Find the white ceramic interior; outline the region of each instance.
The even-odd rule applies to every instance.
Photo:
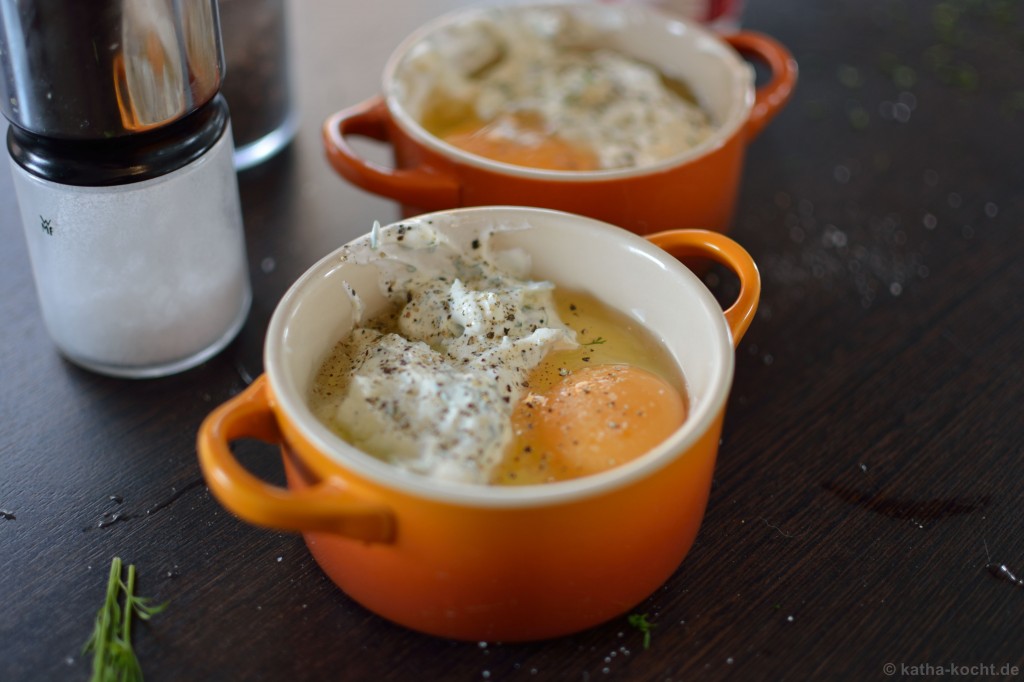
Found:
[[[383,89],[391,115],[399,126],[411,137],[432,150],[465,163],[519,176],[580,181],[586,179],[601,180],[656,172],[685,163],[712,151],[736,133],[749,117],[755,94],[753,69],[722,39],[699,24],[661,12],[646,4],[630,3],[570,3],[530,4],[476,8],[450,13],[424,25],[405,40],[393,53],[384,70]],[[454,69],[459,69],[459,53],[452,48],[453,36],[484,19],[511,13],[565,11],[575,20],[592,27],[601,35],[601,45],[655,66],[665,74],[688,84],[702,107],[709,113],[716,126],[716,132],[701,144],[659,163],[633,168],[592,171],[567,171],[534,169],[499,162],[466,152],[443,141],[426,131],[418,122],[423,103],[434,86],[431,74],[415,67],[416,54],[434,49],[447,57]]]
[[[449,210],[418,218],[477,232],[498,225],[529,227],[500,234],[491,242],[496,249],[518,247],[531,256],[533,277],[590,293],[646,326],[668,350],[684,375],[691,410],[685,423],[661,445],[640,458],[604,473],[564,482],[517,487],[485,486],[434,481],[393,467],[350,446],[319,422],[307,407],[306,397],[316,372],[332,347],[352,329],[353,304],[345,286],[350,286],[363,301],[369,314],[384,304],[375,267],[344,260],[341,249],[323,258],[295,282],[280,302],[270,321],[265,348],[265,369],[279,406],[322,452],[329,453],[341,466],[376,482],[420,496],[480,506],[526,506],[589,496],[654,473],[672,458],[683,454],[710,425],[725,404],[733,375],[735,349],[720,306],[698,277],[666,252],[633,233],[599,221],[567,213],[524,207],[481,207]],[[369,234],[352,242],[369,241]]]

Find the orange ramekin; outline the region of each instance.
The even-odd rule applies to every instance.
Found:
[[[265,375],[207,416],[198,435],[199,460],[211,491],[225,507],[251,524],[303,532],[310,551],[328,576],[348,595],[382,617],[426,633],[469,640],[531,641],[581,630],[626,612],[657,589],[675,571],[695,539],[707,503],[725,407],[734,369],[734,347],[753,318],[760,291],[759,274],[749,255],[731,239],[711,231],[679,230],[642,237],[593,219],[549,210],[509,207],[455,209],[419,218],[447,230],[482,230],[499,225],[517,226],[494,237],[494,248],[520,248],[531,256],[532,276],[592,294],[637,321],[662,342],[685,379],[690,408],[686,422],[654,450],[615,469],[576,480],[517,487],[484,486],[437,481],[401,470],[349,446],[315,418],[305,401],[313,376],[330,349],[352,328],[354,306],[345,289],[350,285],[371,313],[383,303],[376,269],[335,252],[314,265],[289,289],[272,316],[265,345]],[[231,441],[255,437],[281,446],[289,487],[269,485],[246,471],[231,453]],[[695,256],[714,259],[735,272],[741,285],[737,301],[724,313],[708,290],[677,258]]]
[[[772,38],[748,31],[720,37],[697,24],[659,12],[646,5],[624,3],[559,5],[476,8],[452,13],[423,26],[398,46],[385,67],[381,94],[330,116],[323,125],[323,140],[329,162],[344,179],[365,190],[401,202],[405,216],[453,207],[510,204],[551,208],[593,217],[642,234],[677,228],[702,228],[726,233],[731,225],[747,145],[787,103],[797,79],[797,66],[787,49]],[[458,149],[423,129],[412,101],[422,99],[422,77],[409,64],[425,50],[451,43],[451,33],[484,17],[539,11],[564,12],[602,32],[602,44],[653,65],[688,84],[717,127],[716,132],[700,145],[657,164],[638,168],[579,172],[533,169],[495,161]],[[389,168],[362,158],[347,140],[354,135],[388,143],[393,148],[394,168]],[[765,85],[755,87],[753,69],[741,58],[741,54],[765,64],[771,73]]]

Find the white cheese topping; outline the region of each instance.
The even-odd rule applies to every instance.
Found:
[[[403,84],[412,112],[427,105],[425,82],[433,83],[431,97],[471,103],[479,120],[492,123],[485,134],[529,144],[531,135],[556,135],[593,151],[604,169],[644,166],[672,157],[696,146],[711,135],[714,127],[707,113],[694,102],[682,96],[656,68],[618,52],[602,48],[599,30],[581,24],[568,13],[552,10],[537,10],[494,15],[494,20],[483,19],[450,28],[427,49],[416,50],[399,73],[408,76]],[[539,132],[514,124],[516,115],[542,123]]]
[[[575,335],[559,320],[552,298],[552,284],[524,279],[526,262],[521,252],[491,254],[486,232],[466,244],[458,244],[423,221],[413,220],[375,232],[375,247],[347,256],[376,265],[383,272],[382,286],[386,296],[396,305],[397,314],[373,320],[353,331],[343,344],[348,363],[347,386],[332,418],[353,445],[405,469],[436,478],[485,484],[511,438],[510,413],[522,394],[528,374],[552,348],[576,348]]]

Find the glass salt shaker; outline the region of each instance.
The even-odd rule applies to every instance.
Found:
[[[124,377],[155,377],[183,371],[213,356],[235,337],[248,314],[251,296],[229,116],[220,88],[223,65],[216,0],[93,0],[38,0],[6,6],[0,16],[1,109],[9,121],[8,151],[41,312],[56,347],[72,362],[99,373]]]

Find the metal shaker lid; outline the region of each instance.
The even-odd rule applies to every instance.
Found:
[[[84,140],[107,139],[154,129],[185,117],[213,98],[220,88],[224,67],[216,0],[17,0],[0,2],[0,110],[14,125],[39,135],[61,139]]]

